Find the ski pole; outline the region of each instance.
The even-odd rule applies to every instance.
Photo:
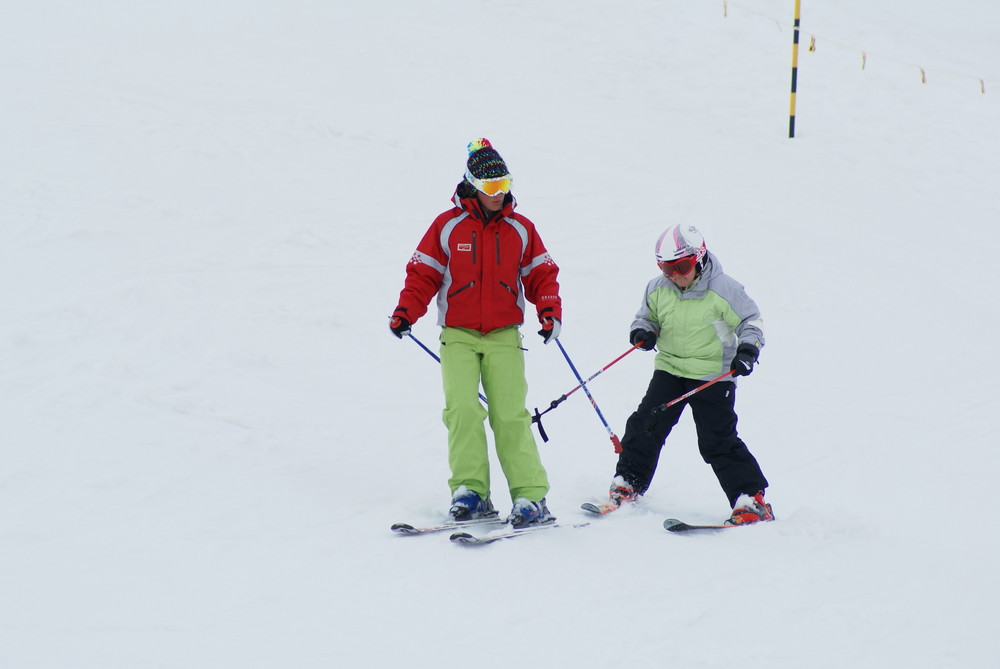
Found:
[[[410,333],[408,331],[407,336],[411,339],[439,363],[441,363],[440,358],[421,342]],[[488,405],[487,399],[479,392],[479,398],[483,403]]]
[[[650,412],[654,415],[662,412],[674,405],[686,399],[704,389],[732,375],[734,371],[729,371],[672,400],[668,402],[653,408]]]
[[[606,429],[614,446],[615,453],[622,453],[622,446],[619,439],[615,434],[604,417],[592,395],[586,385],[586,384],[572,362],[565,349],[557,337],[556,342],[570,367],[591,403],[602,423]]]
[[[538,424],[539,432],[545,442],[549,441],[541,423],[541,416],[556,408],[571,395],[583,386],[579,385],[551,402],[548,408],[540,413],[536,407],[532,421]],[[606,370],[643,344],[641,340],[632,347],[603,367],[585,381],[589,383]]]

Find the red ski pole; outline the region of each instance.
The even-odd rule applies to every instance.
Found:
[[[583,387],[582,383],[561,396],[557,399],[550,402],[549,408],[539,413],[537,407],[531,421],[537,423],[540,436],[542,437],[544,442],[548,442],[548,438],[541,423],[541,416],[556,408],[572,394]],[[635,350],[645,342],[640,341],[622,354],[603,367],[587,379],[584,383],[588,383],[626,356]]]
[[[670,407],[686,399],[704,389],[732,375],[734,371],[729,371],[721,375],[678,397],[668,402],[653,408],[651,414],[661,413]]]
[[[588,383],[640,346],[644,343],[641,341],[603,367],[583,382]],[[538,415],[543,415],[555,408],[575,392],[583,387],[582,383],[555,400],[551,401],[548,409]],[[537,418],[532,420],[537,420]]]

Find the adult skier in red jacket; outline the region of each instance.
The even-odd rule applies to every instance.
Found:
[[[533,304],[542,328],[539,332],[546,344],[560,335],[562,313],[556,267],[531,221],[515,211],[516,201],[511,192],[511,176],[502,158],[485,138],[470,142],[466,174],[456,189],[452,208],[437,217],[420,241],[406,268],[406,280],[390,322],[391,333],[400,338],[409,333],[412,325],[427,312],[430,301],[436,297],[441,335],[440,353],[445,400],[443,419],[448,429],[452,518],[462,520],[496,515],[490,496],[489,460],[484,420],[488,414],[499,460],[506,477],[513,506],[507,521],[518,526],[552,521],[545,498],[550,486],[530,428],[531,418],[525,405],[527,389],[519,326],[524,322],[528,303]],[[480,381],[488,401],[488,412],[477,399]]]

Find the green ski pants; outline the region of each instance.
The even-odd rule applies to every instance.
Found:
[[[445,401],[443,420],[448,430],[450,476],[449,483],[452,493],[462,484],[485,499],[490,495],[490,464],[484,419],[488,416],[493,433],[498,459],[507,481],[512,501],[520,497],[539,502],[548,493],[549,483],[531,429],[531,416],[525,405],[527,390],[524,359],[519,328],[512,326],[485,334],[461,328],[444,327],[440,337],[440,353]],[[478,397],[480,380],[488,402],[488,408],[484,407]]]

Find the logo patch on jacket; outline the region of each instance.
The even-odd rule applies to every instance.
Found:
[[[458,244],[457,245],[457,250],[460,251],[471,251],[472,247],[471,243],[460,243]]]

